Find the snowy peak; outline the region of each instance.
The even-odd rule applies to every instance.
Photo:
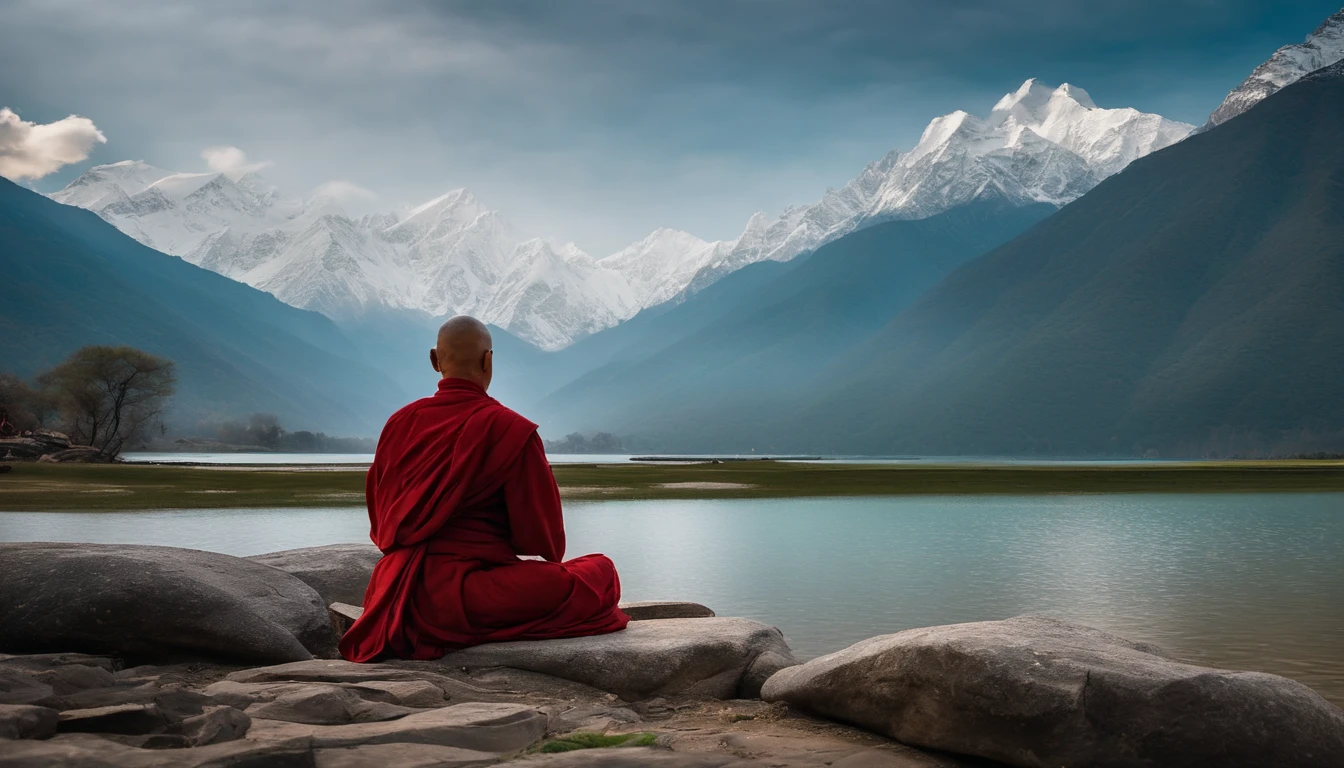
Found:
[[[1052,98],[1066,98],[1088,109],[1098,109],[1097,105],[1093,102],[1088,92],[1081,88],[1064,82],[1053,94]]]
[[[51,197],[61,203],[83,207],[90,207],[105,199],[125,198],[143,191],[153,183],[171,175],[172,172],[157,168],[139,161],[123,161],[93,167]]]
[[[620,273],[630,287],[634,299],[641,308],[660,304],[673,298],[682,291],[690,280],[713,256],[720,244],[709,242],[683,231],[660,227],[642,240],[600,260],[597,264]],[[761,225],[765,224],[765,217],[758,214]]]
[[[1232,90],[1200,130],[1207,130],[1242,114],[1266,98],[1310,73],[1344,60],[1344,9],[1329,17],[1302,43],[1285,46],[1274,53],[1268,60],[1257,67],[1245,81]]]
[[[1031,78],[997,102],[983,119],[961,110],[931,120],[914,148],[904,152],[894,151],[872,163],[842,189],[828,191],[816,205],[792,207],[773,221],[754,215],[737,241],[720,244],[711,252],[712,260],[686,284],[692,292],[739,268],[760,260],[787,260],[869,224],[887,220],[924,218],[976,200],[998,198],[1017,204],[1044,202],[1063,206],[1138,158],[1183,139],[1194,127],[1132,109],[1101,109],[1084,89],[1067,83],[1056,88]]]
[[[520,236],[498,213],[487,208],[469,190],[457,189],[401,212],[350,218],[334,198],[319,195],[307,201],[285,199],[257,173],[177,173],[132,161],[94,167],[52,197],[58,201],[87,208],[146,245],[262,289],[292,305],[340,318],[377,308],[418,311],[434,316],[473,313],[545,348],[555,348],[629,318],[645,306],[621,270],[638,266],[602,265],[573,244]],[[661,243],[660,256],[704,243],[676,237],[668,230],[650,239]],[[642,296],[662,296],[659,285],[644,286]]]
[[[1041,121],[1049,104],[1057,90],[1047,86],[1032,78],[1024,82],[1017,91],[1004,96],[991,110],[991,122],[1001,122],[1011,117],[1017,118],[1019,122],[1029,124]]]

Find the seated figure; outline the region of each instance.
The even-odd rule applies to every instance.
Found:
[[[363,662],[388,657],[435,659],[452,650],[486,642],[544,639],[602,634],[623,629],[630,619],[617,608],[621,591],[614,564],[601,554],[564,561],[565,537],[559,491],[535,425],[487,395],[494,365],[489,330],[476,319],[459,315],[443,324],[429,360],[441,377],[436,395],[412,403],[391,416],[381,434],[365,485],[372,540],[383,551],[364,597],[364,612],[340,641],[341,654],[350,661]]]

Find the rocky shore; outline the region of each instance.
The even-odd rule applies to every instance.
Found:
[[[634,621],[626,631],[599,637],[486,645],[449,654],[439,661],[353,664],[334,658],[338,627],[357,609],[378,551],[366,545],[339,545],[243,558],[165,547],[31,543],[0,547],[0,766],[434,766],[523,765],[876,768],[883,766],[1344,766],[1344,712],[1299,683],[1278,676],[1189,666],[1145,645],[1056,619],[1036,617],[918,629],[870,639],[832,655],[798,664],[778,629],[747,619],[715,616],[706,606],[674,602],[629,604]]]
[[[111,460],[95,447],[81,445],[73,445],[69,437],[63,433],[47,430],[36,430],[18,435],[0,437],[0,461],[36,461],[65,463],[69,462],[88,463],[103,463]]]

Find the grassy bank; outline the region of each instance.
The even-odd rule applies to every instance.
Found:
[[[712,465],[556,465],[555,473],[566,499],[660,499],[961,494],[1331,491],[1344,492],[1344,462],[1255,462],[1109,466],[1018,466],[802,464],[766,462],[741,462]],[[362,506],[364,471],[339,468],[221,468],[131,465],[64,465],[20,463],[0,477],[0,511],[79,510],[117,510],[181,508]]]

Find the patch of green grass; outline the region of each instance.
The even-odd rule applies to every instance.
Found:
[[[566,752],[579,750],[625,746],[640,747],[655,745],[656,735],[652,733],[624,734],[601,734],[582,732],[576,732],[544,743],[535,751],[546,754]]]
[[[1091,493],[1344,492],[1344,462],[1318,461],[1210,462],[1121,465],[892,465],[820,464],[756,461],[715,464],[667,465],[631,464],[554,466],[555,475],[567,500],[760,498],[861,496]],[[320,507],[364,506],[364,470],[338,469],[236,467],[222,468],[139,465],[95,465],[15,463],[11,472],[0,474],[0,511],[76,510],[83,511],[197,508]]]

